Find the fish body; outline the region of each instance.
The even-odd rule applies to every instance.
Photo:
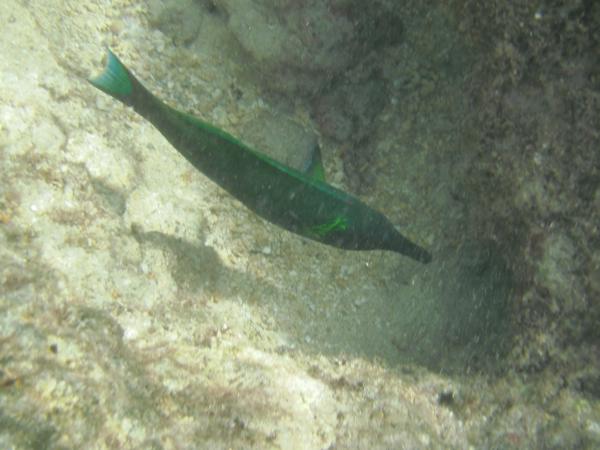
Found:
[[[164,103],[147,90],[109,49],[108,62],[105,70],[99,77],[89,80],[94,86],[134,109],[139,114],[153,124],[178,152],[182,155],[197,169],[258,215],[270,222],[299,235],[335,247],[351,250],[386,250],[398,252],[424,263],[431,261],[431,256],[427,251],[401,235],[387,218],[358,199],[324,182],[320,176],[311,176],[287,166],[251,148],[229,134],[195,117],[172,108]],[[322,172],[313,168],[314,174]]]

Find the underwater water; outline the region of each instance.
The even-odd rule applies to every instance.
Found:
[[[541,3],[376,1],[366,10],[362,1],[222,0],[194,1],[9,0],[0,4],[0,84],[0,392],[0,448],[282,448],[286,449],[491,448],[594,448],[600,446],[600,333],[599,176],[597,47],[600,12],[597,2]],[[343,191],[365,204],[366,218],[378,210],[403,237],[432,254],[431,263],[409,251],[347,250],[385,242],[386,227],[342,241],[354,224],[341,215],[307,229],[294,229],[296,209],[285,206],[308,185],[348,200]],[[107,46],[158,99],[211,125],[200,139],[188,127],[160,134],[160,125],[176,127],[186,120],[148,100],[128,100],[128,81],[111,93],[109,79],[95,84],[136,110],[95,89],[89,82],[104,71]],[[236,152],[246,145],[289,167],[299,183],[292,189],[280,172],[271,179],[246,167],[275,167],[267,158],[226,158],[227,168],[214,163],[219,151]],[[182,157],[186,144],[210,155],[200,162]],[[318,201],[302,213],[326,217]],[[319,183],[317,148],[328,188]],[[224,144],[224,132],[236,137]]]

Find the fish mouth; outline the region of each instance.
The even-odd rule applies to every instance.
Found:
[[[380,248],[396,252],[411,258],[424,264],[429,264],[432,260],[432,254],[425,249],[407,238],[397,231],[392,232],[387,231],[382,234]]]

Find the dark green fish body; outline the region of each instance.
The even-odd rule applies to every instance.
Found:
[[[261,217],[294,233],[332,246],[352,250],[371,250],[378,249],[399,252],[426,264],[432,256],[425,250],[402,236],[385,216],[369,207],[358,199],[330,185],[316,177],[309,176],[248,147],[229,134],[192,116],[169,107],[149,92],[118,59],[111,51],[105,72],[90,82],[99,89],[128,105],[154,125],[177,150],[196,168]]]

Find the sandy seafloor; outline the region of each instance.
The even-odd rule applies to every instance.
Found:
[[[468,353],[449,353],[442,330],[445,296],[457,291],[447,281],[457,275],[450,260],[425,267],[397,254],[344,252],[300,239],[259,219],[188,165],[149,123],[87,84],[85,78],[101,72],[109,45],[154,93],[176,106],[236,134],[250,118],[277,112],[260,94],[219,24],[206,17],[201,37],[190,48],[174,47],[170,39],[149,25],[145,1],[4,1],[0,3],[0,177],[0,448],[288,448],[292,449],[359,448],[525,448],[539,445],[541,434],[549,448],[567,448],[580,441],[600,443],[600,407],[597,401],[556,389],[554,381],[463,370]],[[381,166],[381,176],[364,200],[395,218],[402,216],[407,235],[432,249],[445,231],[425,223],[441,223],[445,175],[437,173],[414,178],[409,187],[395,182],[398,177]],[[396,162],[405,176],[427,170],[427,152],[410,153],[408,147]],[[345,190],[344,176],[331,148],[322,148],[329,181]],[[311,130],[309,114],[300,107],[286,113]],[[421,149],[443,144],[437,135],[419,137]],[[245,93],[240,100],[230,92],[235,84]],[[441,179],[435,188],[427,181]]]

